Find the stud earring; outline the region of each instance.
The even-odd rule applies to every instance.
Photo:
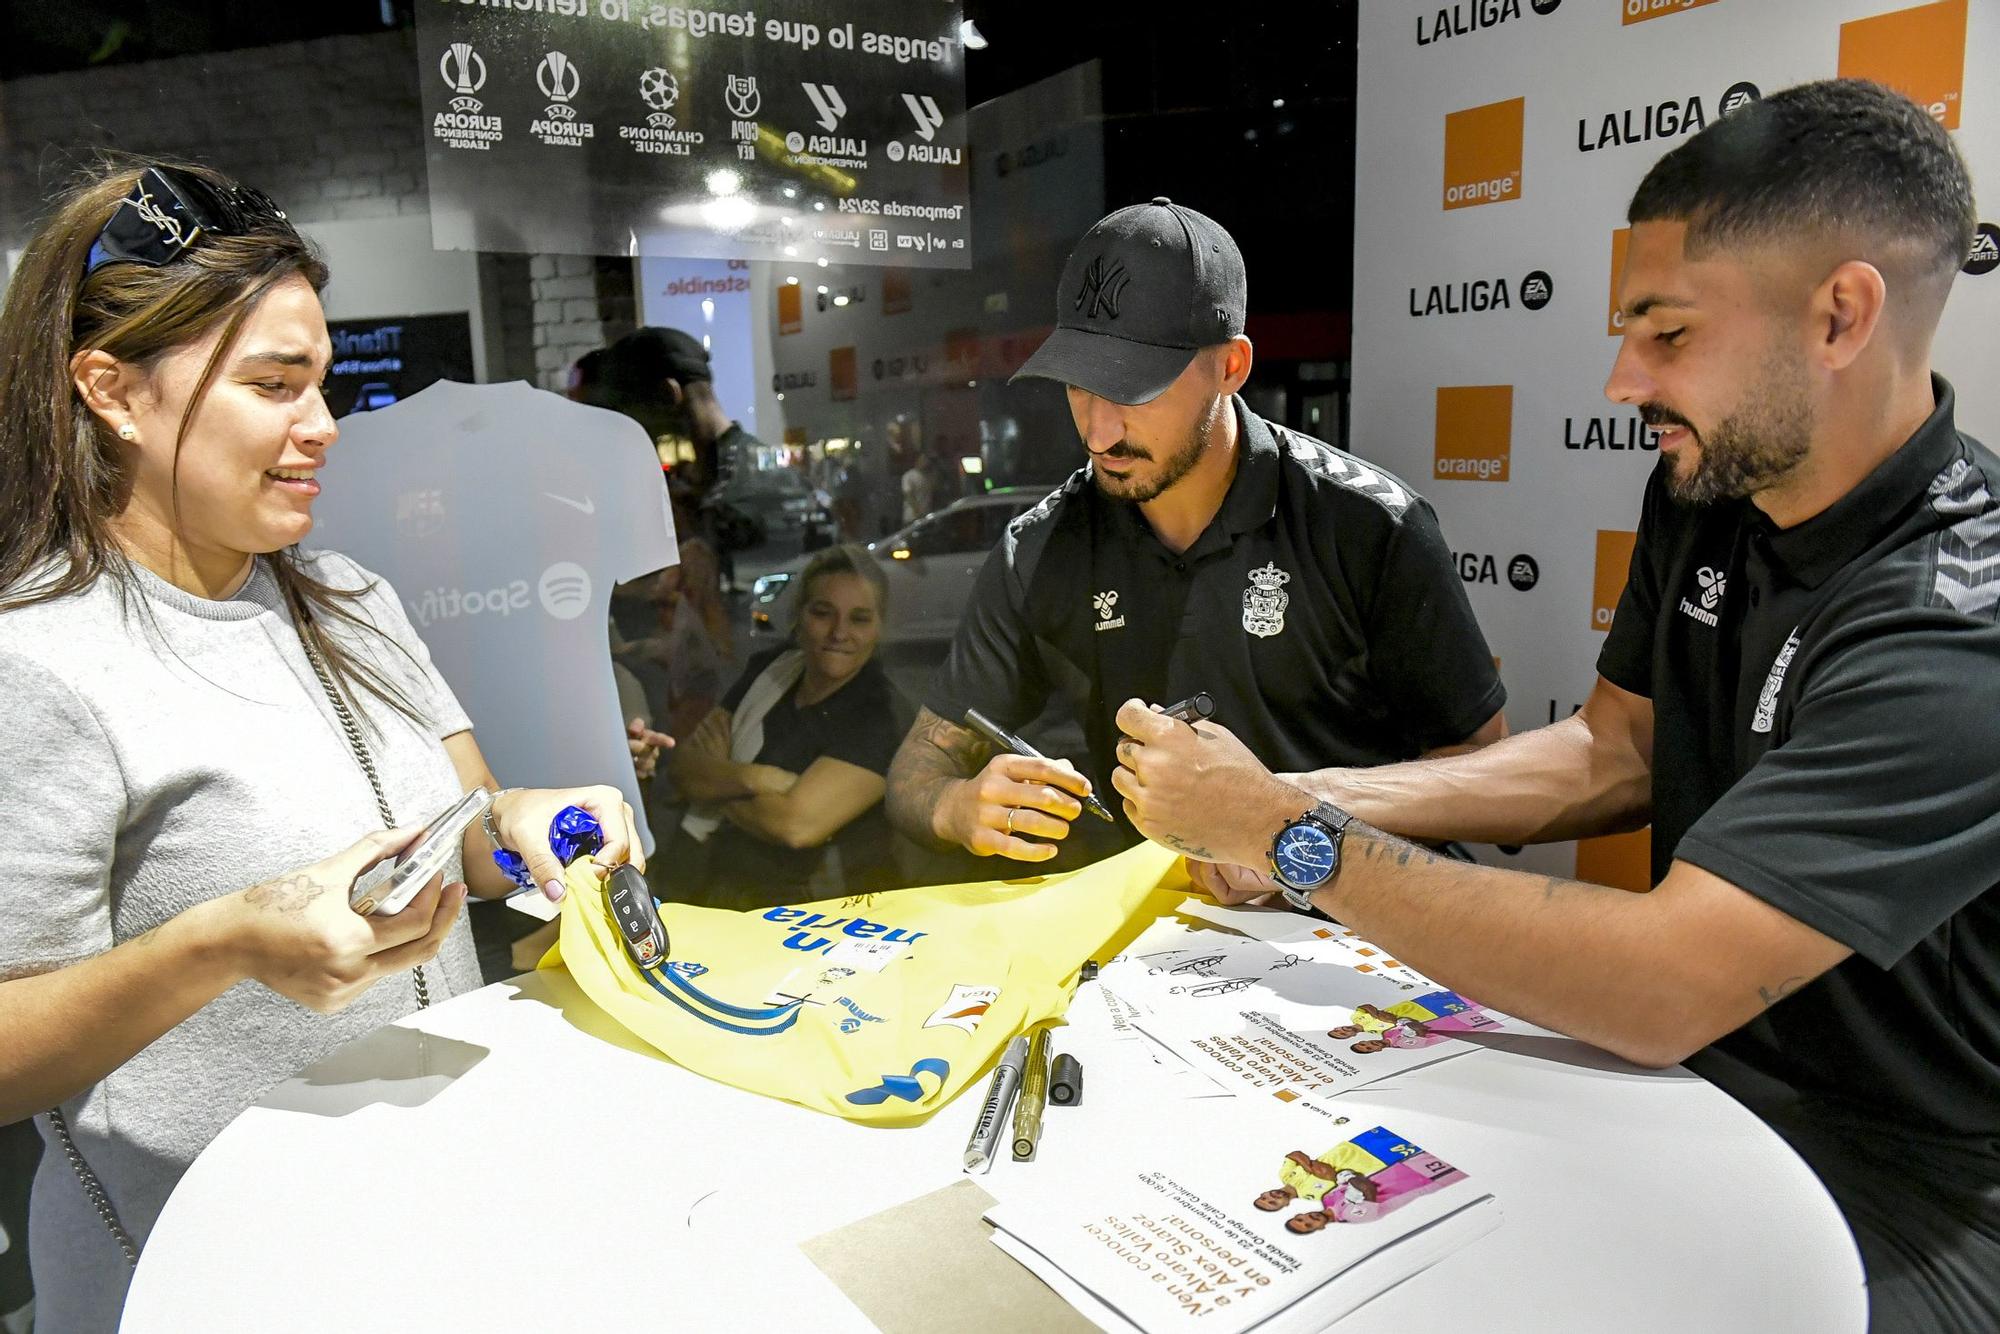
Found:
[[[130,442],[136,440],[138,433],[136,427],[129,422],[120,426],[117,433],[121,439]]]

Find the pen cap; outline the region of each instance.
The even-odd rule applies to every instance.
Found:
[[[1053,1104],[1072,1107],[1080,1103],[1083,1093],[1083,1072],[1080,1064],[1074,1056],[1068,1053],[1061,1053],[1054,1059],[1047,1101]]]

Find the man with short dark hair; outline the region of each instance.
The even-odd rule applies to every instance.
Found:
[[[1043,502],[1014,521],[984,565],[949,657],[888,777],[888,812],[903,831],[926,841],[1032,862],[1052,858],[1093,790],[1109,793],[1118,702],[1137,695],[1166,704],[1202,692],[1263,760],[1285,768],[1378,764],[1504,736],[1503,688],[1429,504],[1393,475],[1253,414],[1237,395],[1252,369],[1243,260],[1227,231],[1202,214],[1159,197],[1102,218],[1071,253],[1058,287],[1058,327],[1018,373],[1062,382],[1089,462]],[[1088,777],[1067,763],[986,751],[965,716],[974,708],[1005,729],[1025,727],[1060,690],[1086,733]],[[1136,843],[1136,831],[1092,824],[1108,843]]]
[[[1620,298],[1625,334],[1606,392],[1660,430],[1661,461],[1647,489],[1629,580],[1599,660],[1600,682],[1579,714],[1465,757],[1379,769],[1273,777],[1223,728],[1172,723],[1128,704],[1117,786],[1142,832],[1215,852],[1197,878],[1229,902],[1270,890],[1322,909],[1454,990],[1654,1067],[1686,1060],[1788,1137],[1842,1206],[1867,1266],[1873,1330],[2000,1330],[2000,546],[2000,459],[1954,428],[1952,388],[1929,371],[1932,335],[1975,226],[1970,182],[1948,135],[1917,105],[1876,85],[1842,79],[1795,87],[1727,115],[1659,160],[1635,194]],[[1651,819],[1655,888],[1646,895],[1440,860],[1404,839],[1522,843],[1636,828]]]

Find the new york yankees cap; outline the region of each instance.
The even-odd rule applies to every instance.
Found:
[[[1244,332],[1248,287],[1241,253],[1228,233],[1211,218],[1158,196],[1149,202],[1117,210],[1094,224],[1068,256],[1057,291],[1057,327],[1012,378],[1035,377],[1055,380],[1120,404],[1141,404],[1159,396],[1188,367],[1198,350],[1222,343]]]

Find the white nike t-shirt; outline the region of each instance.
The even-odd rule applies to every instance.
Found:
[[[384,410],[347,416],[323,474],[311,545],[339,549],[392,583],[439,670],[472,718],[483,754],[504,786],[560,787],[605,783],[621,786],[636,813],[646,848],[652,847],[626,741],[609,651],[608,612],[611,586],[679,561],[667,492],[654,447],[639,424],[622,414],[581,405],[521,382],[481,386],[442,381]]]

